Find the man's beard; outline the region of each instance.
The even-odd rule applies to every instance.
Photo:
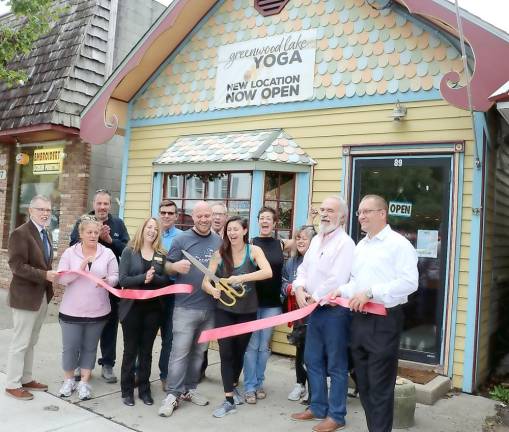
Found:
[[[327,234],[330,233],[339,227],[339,223],[333,224],[330,223],[326,224],[322,223],[324,222],[320,222],[319,228],[319,232],[323,234]]]

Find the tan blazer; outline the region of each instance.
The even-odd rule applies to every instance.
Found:
[[[42,240],[38,229],[33,222],[30,220],[19,227],[12,232],[9,238],[8,253],[9,258],[8,263],[13,275],[10,286],[8,300],[9,305],[14,308],[25,310],[37,311],[40,307],[45,293],[47,302],[49,302],[53,296],[53,288],[51,283],[46,280],[46,271],[51,270],[51,265],[53,257],[53,248],[51,247],[51,253],[49,263],[47,265],[44,255]],[[48,233],[50,244],[52,244],[51,235]]]

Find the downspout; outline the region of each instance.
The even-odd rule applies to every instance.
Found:
[[[15,161],[14,172],[12,186],[11,208],[10,215],[10,221],[9,232],[12,232],[16,227],[16,218],[17,212],[19,191],[20,179],[21,167],[19,163]],[[19,142],[16,138],[16,142],[15,155],[21,152],[21,147]]]

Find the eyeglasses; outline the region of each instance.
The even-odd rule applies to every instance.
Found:
[[[366,209],[364,210],[357,210],[355,213],[356,216],[365,215],[370,214],[370,213],[383,210],[384,209]]]
[[[43,208],[31,207],[31,208],[36,210],[42,213],[51,213],[52,210],[47,208]]]
[[[167,215],[172,216],[176,214],[176,212],[168,211],[160,211],[160,215],[164,216]]]
[[[95,191],[95,195],[100,194],[106,194],[111,197],[111,192],[109,190],[105,189],[98,189]]]
[[[217,217],[226,216],[226,213],[221,213],[216,212],[212,213],[213,218],[214,217]]]

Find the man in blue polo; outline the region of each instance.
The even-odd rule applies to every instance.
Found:
[[[174,295],[164,296],[164,308],[161,326],[161,339],[162,343],[159,361],[160,377],[162,384],[163,392],[166,387],[166,381],[168,373],[168,365],[172,342],[172,322],[174,303]],[[178,218],[178,211],[176,203],[169,199],[163,199],[159,205],[159,219],[161,226],[161,236],[163,248],[169,252],[174,238],[182,231],[175,226]]]

